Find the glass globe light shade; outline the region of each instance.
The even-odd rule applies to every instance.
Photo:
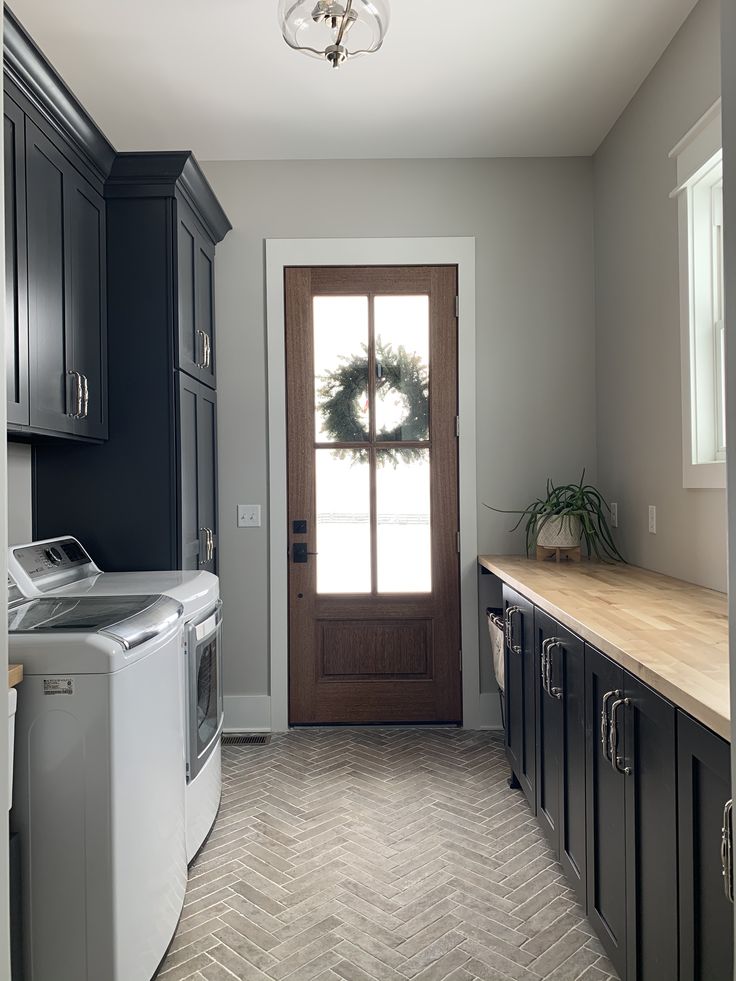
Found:
[[[279,0],[278,14],[280,25],[284,39],[289,46],[308,55],[326,60],[334,67],[338,67],[350,57],[377,51],[381,47],[388,28],[390,14],[388,0]]]

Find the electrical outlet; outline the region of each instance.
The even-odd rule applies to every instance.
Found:
[[[656,506],[652,506],[650,505],[648,510],[649,518],[648,525],[650,534],[656,534],[657,530],[656,523]]]
[[[612,502],[610,505],[611,523],[612,528],[618,528],[618,504]]]
[[[237,505],[237,525],[240,528],[255,527],[261,527],[261,505]]]

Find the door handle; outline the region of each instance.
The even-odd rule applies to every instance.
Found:
[[[548,646],[550,642],[550,638],[546,638],[542,643],[540,669],[541,667],[541,682],[543,691],[549,694],[548,679]]]
[[[197,329],[196,333],[199,340],[200,353],[196,361],[197,367],[202,369],[206,367],[205,361],[206,353],[206,335],[204,331],[200,329]]]
[[[521,645],[513,645],[513,618],[514,614],[523,612],[520,606],[511,606],[506,609],[505,619],[506,629],[506,639],[510,650],[514,653],[521,655],[522,651]]]
[[[601,704],[601,724],[600,729],[602,753],[605,759],[610,761],[609,752],[609,729],[608,706],[610,699],[615,698],[619,698],[621,694],[620,690],[613,690],[608,692],[603,696]]]
[[[212,530],[208,528],[209,548],[209,561],[212,561],[214,557],[214,534]]]
[[[626,775],[630,775],[633,771],[631,767],[625,764],[625,759],[618,756],[617,750],[618,734],[618,712],[621,707],[625,708],[631,704],[630,698],[623,698],[619,697],[611,706],[611,723],[609,737],[610,760],[614,771]]]
[[[211,341],[209,335],[204,331],[204,358],[205,362],[204,367],[208,369],[211,365]]]
[[[309,551],[307,543],[292,543],[292,561],[296,564],[304,564],[308,562],[309,556],[319,554],[315,551]]]
[[[214,538],[212,530],[207,527],[202,527],[200,530],[200,535],[204,537],[204,544],[203,551],[205,556],[201,564],[205,564],[212,560],[214,555]]]
[[[72,378],[73,386],[73,400],[76,405],[75,411],[67,413],[69,417],[75,419],[81,418],[83,401],[82,403],[82,377],[80,373],[73,369],[69,369],[67,373]]]
[[[81,418],[88,418],[89,398],[89,383],[86,374],[81,374],[82,382],[82,407]]]
[[[734,900],[733,871],[733,847],[732,824],[732,800],[728,800],[724,806],[721,839],[721,859],[724,890],[727,899],[733,904]]]
[[[562,646],[559,638],[546,638],[542,646],[542,658],[543,686],[545,691],[549,696],[558,700],[562,699],[563,695],[563,691],[562,687],[552,685],[553,664],[552,655],[553,648]]]

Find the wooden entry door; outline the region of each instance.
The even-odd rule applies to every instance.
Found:
[[[291,724],[444,723],[462,722],[459,612],[456,267],[288,268],[285,273],[286,309],[289,553],[289,671]]]

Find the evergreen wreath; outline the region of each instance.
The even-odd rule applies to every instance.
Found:
[[[406,415],[394,428],[377,430],[376,439],[382,442],[419,441],[427,440],[429,432],[428,370],[417,354],[409,354],[402,345],[395,352],[390,344],[383,344],[378,338],[376,348],[376,398],[381,399],[392,393],[402,397],[406,404]],[[366,442],[369,435],[361,417],[358,401],[367,394],[369,366],[368,350],[364,344],[363,354],[349,358],[343,357],[341,365],[321,378],[322,384],[318,391],[320,411],[323,415],[322,429],[334,442]],[[425,451],[416,447],[397,446],[383,451],[378,455],[379,465],[389,461],[395,468],[401,460],[408,462],[421,458]],[[354,448],[334,450],[339,458],[351,457],[355,462],[367,459],[366,450]]]

